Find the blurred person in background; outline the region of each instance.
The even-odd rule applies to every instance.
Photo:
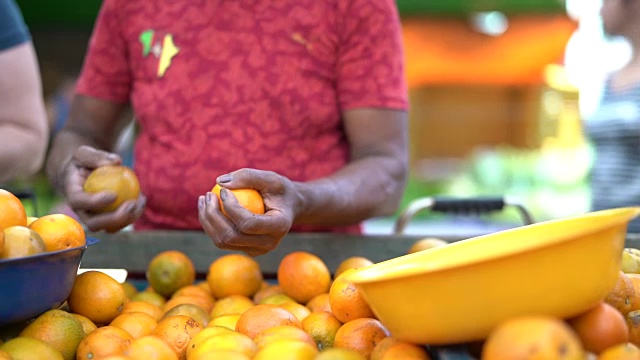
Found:
[[[47,166],[49,178],[90,230],[116,231],[134,222],[136,230],[160,229],[205,230],[217,246],[257,254],[273,250],[288,231],[320,231],[360,233],[360,222],[370,217],[393,214],[400,203],[407,177],[407,98],[400,21],[394,0],[330,0],[164,2],[105,0],[98,16],[66,124],[54,140]],[[133,163],[144,195],[136,201],[125,202],[112,213],[96,214],[96,210],[114,201],[113,194],[86,194],[82,185],[93,168],[122,161],[114,152],[116,137],[124,125],[117,119],[127,104],[131,104],[138,126]],[[241,208],[228,190],[220,194],[229,218],[221,212],[216,194],[209,193],[216,181],[226,188],[254,188],[262,194],[267,212],[256,216]]]
[[[597,210],[640,205],[640,34],[640,0],[603,0],[600,14],[605,35],[625,37],[633,49],[632,59],[628,64],[607,77],[601,101],[596,111],[586,120],[585,129],[594,147],[595,157],[591,175],[592,209]],[[629,231],[640,233],[640,219],[629,223]]]
[[[36,55],[28,28],[16,3],[12,0],[1,0],[0,5],[0,184],[28,177],[36,173],[42,166],[48,144],[48,126],[43,97],[40,72]]]

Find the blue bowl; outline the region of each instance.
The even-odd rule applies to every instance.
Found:
[[[61,306],[67,299],[71,291],[80,265],[81,259],[87,247],[98,242],[96,238],[87,238],[86,245],[78,247],[21,258],[0,260],[0,280],[3,288],[0,294],[0,326],[21,322],[34,318],[47,311]]]

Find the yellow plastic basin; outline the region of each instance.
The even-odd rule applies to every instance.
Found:
[[[612,290],[618,277],[628,222],[640,214],[640,208],[619,208],[535,224],[481,236],[439,247],[391,259],[362,269],[353,273],[350,278],[360,289],[377,317],[396,338],[416,343],[437,345],[459,343],[483,339],[501,322],[512,317],[528,314],[543,314],[564,318],[574,316],[597,304]]]

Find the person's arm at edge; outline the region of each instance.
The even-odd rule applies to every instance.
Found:
[[[11,180],[32,175],[41,169],[48,143],[48,126],[42,91],[41,78],[36,55],[31,40],[7,49],[0,52],[0,93],[4,95],[0,96],[0,144],[2,144],[0,154],[0,182]]]
[[[63,193],[64,179],[64,172],[66,165],[78,148],[84,145],[111,152],[116,140],[120,124],[121,115],[125,108],[123,104],[80,95],[75,95],[71,105],[70,116],[62,130],[58,133],[53,141],[49,156],[47,160],[46,172],[55,189]]]

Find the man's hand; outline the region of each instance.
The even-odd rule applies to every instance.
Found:
[[[252,256],[264,254],[276,248],[283,237],[287,234],[293,223],[297,199],[294,183],[287,178],[272,172],[249,169],[242,169],[219,177],[216,182],[221,186],[220,198],[228,217],[222,213],[217,196],[210,192],[198,199],[199,219],[204,230],[219,248],[243,251]],[[254,214],[240,205],[230,189],[241,189],[248,188],[257,190],[263,198],[265,209],[265,215]]]
[[[63,175],[63,189],[69,205],[78,216],[83,224],[91,231],[105,230],[109,232],[116,232],[137,220],[142,214],[146,200],[142,194],[136,201],[130,200],[123,203],[113,212],[102,213],[98,211],[116,200],[116,194],[107,192],[91,194],[84,191],[84,184],[91,171],[98,167],[108,165],[117,165],[122,162],[118,155],[100,150],[87,146],[81,146],[75,152],[65,167]]]

